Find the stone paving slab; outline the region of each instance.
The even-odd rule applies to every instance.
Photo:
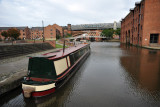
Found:
[[[59,49],[53,49],[49,50],[41,52],[30,54],[18,57],[11,58],[2,60],[0,60],[0,81],[4,79],[6,79],[1,77],[5,75],[10,75],[15,73],[18,72],[25,70],[27,70],[28,64],[28,58],[29,60],[28,56],[34,56],[43,54],[48,52],[52,52],[57,50]]]
[[[143,46],[144,48],[151,49],[160,50],[160,47],[153,47],[147,46]]]
[[[50,50],[49,50],[41,52],[30,54],[22,56],[6,59],[0,60],[0,95],[15,88],[21,84],[21,80],[23,77],[27,75],[28,61],[28,56],[33,56],[40,55],[46,53],[56,51],[60,49],[52,49]]]

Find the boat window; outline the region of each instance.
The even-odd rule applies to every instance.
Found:
[[[75,52],[74,57],[76,62],[78,60],[80,56],[79,51]]]
[[[56,75],[54,66],[53,61],[49,60],[45,58],[31,58],[30,60],[29,58],[29,63],[28,70],[30,71],[29,76],[32,77],[43,78],[52,79],[56,79]]]
[[[75,61],[74,54],[70,54],[70,59],[71,65],[73,65]]]
[[[70,65],[70,60],[69,56],[67,56],[68,65],[70,68],[71,63]]]
[[[57,75],[61,74],[62,73],[68,68],[67,63],[67,62],[66,58],[61,58],[63,59],[60,59],[56,61],[54,61],[54,65],[56,70]]]
[[[84,47],[86,48],[83,48],[71,54],[70,55],[70,60],[72,66],[82,55],[88,51],[89,47]]]

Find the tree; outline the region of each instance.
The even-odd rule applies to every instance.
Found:
[[[115,31],[116,35],[120,35],[121,33],[121,29],[119,28],[116,30]]]
[[[9,38],[9,36],[7,31],[3,31],[2,33],[1,31],[1,35],[6,39],[8,36]]]
[[[112,29],[106,29],[102,31],[102,35],[108,37],[108,38],[112,38],[113,34],[114,34],[114,30]]]
[[[12,29],[8,29],[8,33],[9,37],[15,40],[18,39],[19,35],[20,37],[20,31],[14,28],[10,28]]]
[[[66,37],[69,38],[67,37],[72,37],[72,35],[68,33],[67,33]]]

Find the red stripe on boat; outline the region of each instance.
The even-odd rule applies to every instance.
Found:
[[[32,96],[35,97],[39,97],[47,95],[55,92],[55,88],[52,88],[52,89],[39,92],[32,92]]]
[[[27,79],[30,79],[34,81],[44,82],[53,81],[52,79],[39,78],[33,77],[27,77]]]

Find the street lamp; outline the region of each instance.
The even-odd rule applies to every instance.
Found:
[[[43,36],[43,41],[44,43],[44,38],[45,40],[44,35],[44,26],[43,19],[42,21],[43,33],[42,38]]]

